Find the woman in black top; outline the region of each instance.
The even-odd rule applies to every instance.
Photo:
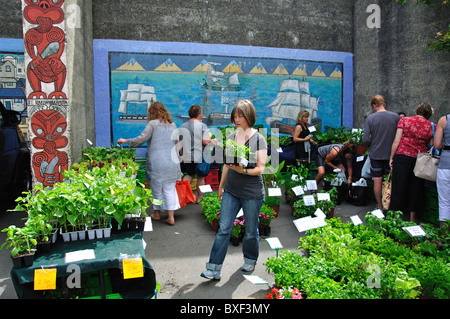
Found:
[[[310,143],[316,144],[316,142],[311,138],[309,130],[307,126],[308,120],[310,114],[307,110],[303,110],[298,113],[295,129],[293,133],[293,140],[295,143],[295,153],[296,161],[305,164],[309,163]]]

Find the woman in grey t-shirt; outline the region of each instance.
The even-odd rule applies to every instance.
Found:
[[[206,270],[200,275],[206,278],[219,280],[221,276],[221,270],[226,254],[235,218],[241,208],[244,214],[245,222],[245,235],[243,241],[244,266],[240,270],[249,272],[254,269],[259,253],[259,234],[258,230],[260,210],[264,199],[264,186],[262,176],[265,167],[267,155],[267,143],[263,136],[253,128],[256,120],[256,112],[252,103],[248,100],[240,100],[235,105],[231,113],[231,123],[235,125],[236,131],[229,136],[239,145],[246,145],[250,148],[250,152],[256,154],[256,164],[254,168],[247,168],[242,165],[224,165],[219,188],[219,196],[222,201],[221,205],[220,226],[212,248],[209,261],[206,265]]]

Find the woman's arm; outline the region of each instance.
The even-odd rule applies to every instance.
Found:
[[[127,139],[119,138],[117,142],[118,143],[125,143],[132,147],[140,146],[146,142],[151,138],[153,129],[149,121],[147,125],[145,128],[138,137],[133,138],[131,139]]]
[[[336,159],[339,153],[340,152],[336,150],[334,146],[328,155],[327,153],[326,159],[325,157],[324,163],[329,165],[330,166],[335,169],[337,168],[334,164],[330,163],[335,159]]]
[[[222,199],[222,198],[224,186],[226,183],[229,166],[227,165],[223,165],[222,173],[220,182],[218,190],[218,194],[221,201]]]
[[[348,158],[347,156],[347,165],[348,175],[347,184],[350,185],[351,185],[352,179],[352,168],[353,156],[349,156]]]
[[[446,116],[444,116],[440,118],[436,127],[435,135],[434,140],[434,144],[433,142],[434,147],[438,149],[442,149],[443,147],[443,132],[447,122]]]
[[[392,167],[393,158],[399,145],[402,136],[403,130],[403,129],[398,128],[396,132],[396,134],[391,148],[390,161],[390,166]]]
[[[295,129],[292,135],[293,137],[293,141],[296,142],[304,142],[310,140],[310,137],[308,136],[304,138],[300,138],[298,137],[302,131],[303,130],[301,126],[302,125],[296,125]]]

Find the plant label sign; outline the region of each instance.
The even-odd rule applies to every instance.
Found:
[[[314,206],[315,204],[315,200],[313,195],[307,195],[303,196],[303,199],[305,206]]]
[[[202,193],[208,193],[213,192],[212,187],[211,189],[211,185],[199,185],[198,187]]]
[[[282,196],[281,189],[279,188],[268,188],[268,196],[273,197],[278,197]]]
[[[51,269],[35,269],[34,274],[34,290],[55,290],[56,288],[56,275],[57,271],[56,267]]]
[[[70,263],[78,261],[85,260],[95,259],[95,253],[93,249],[84,249],[86,250],[82,250],[70,252],[65,253],[65,263]]]
[[[300,196],[304,194],[304,191],[302,186],[300,185],[298,186],[296,186],[292,188],[292,190],[295,194],[296,196]]]
[[[328,193],[317,193],[317,197],[318,201],[331,201],[330,194]]]
[[[317,184],[316,180],[306,180],[306,185],[308,190],[317,190]]]
[[[362,221],[358,215],[352,215],[354,216],[350,216],[350,218],[355,226],[363,223],[362,222]]]
[[[419,237],[426,236],[426,233],[422,227],[423,226],[417,225],[415,226],[403,227],[404,230],[412,237]]]
[[[143,267],[142,258],[133,258],[129,259],[125,259],[122,261],[123,269],[123,278],[125,279],[138,278],[143,277]]]
[[[372,214],[378,218],[383,219],[385,217],[381,209],[377,209],[371,212],[371,214]]]
[[[267,284],[268,286],[268,282],[258,276],[254,275],[243,275],[245,279],[249,280],[252,284],[257,285],[263,285]]]
[[[319,208],[318,207],[314,214],[317,217],[325,219],[326,218],[326,214]]]
[[[309,216],[297,219],[293,221],[295,225],[299,232],[303,232],[312,229],[321,227],[326,226],[326,222],[324,218],[319,217],[315,217],[313,218]]]
[[[283,248],[283,247],[278,237],[270,237],[272,238],[267,238],[265,239],[270,248],[270,249],[274,250]]]

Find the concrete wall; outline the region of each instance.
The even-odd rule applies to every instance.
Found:
[[[435,112],[431,119],[436,123],[441,115],[449,113],[450,89],[449,77],[450,71],[450,52],[434,52],[427,49],[427,41],[434,36],[439,29],[444,30],[449,23],[450,11],[450,6],[444,7],[439,4],[430,5],[416,4],[408,4],[402,5],[394,1],[368,0],[356,1],[355,7],[354,50],[354,119],[355,127],[364,127],[364,114],[371,110],[369,103],[371,97],[375,94],[384,95],[389,109],[396,112],[403,111],[408,115],[414,115],[414,109],[422,102],[431,102]],[[381,28],[368,29],[366,22],[369,15],[366,11],[367,6],[373,3],[379,4],[381,11]]]
[[[65,0],[66,12],[66,35],[67,45],[66,49],[68,65],[72,66],[67,74],[69,102],[69,115],[68,120],[71,124],[70,129],[71,140],[69,144],[72,162],[76,162],[82,157],[82,149],[89,146],[86,141],[87,138],[95,143],[94,93],[93,66],[92,11],[92,1],[88,0]]]
[[[368,103],[372,95],[379,93],[384,95],[391,110],[404,111],[411,115],[414,109],[420,102],[429,101],[436,110],[431,120],[436,122],[438,117],[448,112],[450,96],[448,75],[450,71],[450,52],[431,52],[427,50],[427,40],[435,35],[437,30],[433,25],[434,21],[441,29],[449,24],[450,7],[444,8],[438,4],[430,6],[411,2],[403,6],[393,0],[334,0],[311,1],[277,0],[251,0],[247,1],[229,0],[174,0],[169,2],[160,0],[113,0],[105,1],[93,0],[92,5],[93,39],[121,39],[155,41],[170,41],[212,43],[323,50],[350,52],[354,53],[354,127],[362,127],[364,114],[370,110]],[[22,38],[22,15],[19,1],[8,1],[2,4],[0,37]],[[381,29],[369,29],[366,24],[369,14],[366,10],[369,4],[378,4],[381,9]],[[93,114],[93,110],[86,109],[89,114]],[[85,53],[82,58],[90,58]]]
[[[245,45],[288,48],[309,49],[352,52],[353,0],[332,0],[310,1],[280,0],[249,0],[245,1],[235,0],[173,0],[169,2],[160,0],[140,0],[126,1],[120,0],[98,1],[93,0],[94,39],[115,39],[190,42]]]

